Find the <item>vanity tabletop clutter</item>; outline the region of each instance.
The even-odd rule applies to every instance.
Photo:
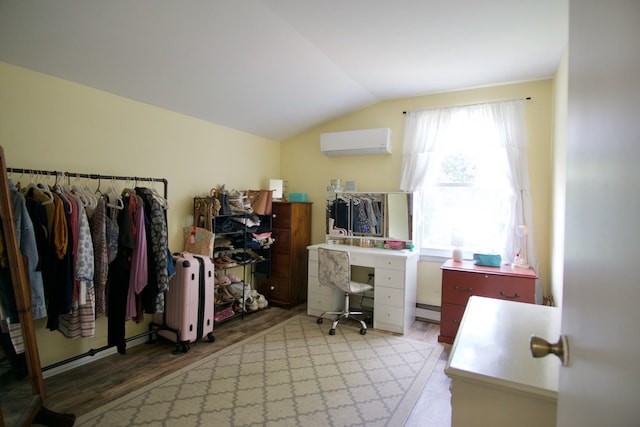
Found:
[[[516,267],[509,265],[502,265],[498,267],[488,267],[475,265],[472,261],[464,261],[458,262],[449,259],[441,266],[442,272],[442,297],[440,334],[437,341],[452,344],[456,336],[468,301],[472,295],[535,304],[535,286],[537,275],[533,269]]]

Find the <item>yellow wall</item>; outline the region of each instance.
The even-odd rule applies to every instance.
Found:
[[[552,123],[552,80],[539,81],[392,100],[381,103],[321,125],[285,142],[282,148],[281,177],[288,181],[291,191],[308,193],[310,201],[314,202],[312,239],[315,244],[324,241],[324,200],[326,188],[332,178],[357,181],[358,191],[398,191],[401,172],[403,111],[517,98],[532,97],[527,103],[527,130],[529,147],[528,151],[532,194],[534,207],[534,228],[539,260],[539,273],[545,296],[549,288],[551,212]],[[319,151],[319,133],[380,127],[389,127],[392,131],[392,154],[349,157],[327,157]],[[417,302],[433,305],[440,305],[440,272],[437,266],[420,265]]]
[[[268,180],[280,174],[280,143],[268,140],[62,80],[0,62],[0,143],[4,149],[8,167],[166,178],[169,183],[169,202],[168,221],[170,250],[182,250],[182,228],[192,213],[192,196],[207,194],[214,185],[226,184],[229,189],[268,188]],[[95,339],[68,340],[59,333],[46,330],[44,320],[36,321],[37,337],[43,367],[106,344],[106,322],[102,317],[98,321]],[[128,337],[146,329],[146,325],[127,322]],[[94,189],[97,183],[90,180],[89,185]],[[16,182],[21,176],[11,176]]]

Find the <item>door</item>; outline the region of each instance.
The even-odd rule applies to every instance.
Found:
[[[590,1],[571,1],[569,12],[569,50],[566,221],[562,333],[568,337],[570,353],[569,366],[560,369],[558,408],[558,427],[588,426],[637,426],[640,420],[640,183],[640,2],[636,0]]]

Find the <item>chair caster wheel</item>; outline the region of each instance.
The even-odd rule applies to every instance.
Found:
[[[323,323],[323,319],[322,318],[318,318],[316,322],[318,323],[316,324],[321,324]]]
[[[329,332],[330,335],[335,335],[336,330],[334,329],[330,329]]]
[[[367,331],[367,329],[363,328],[360,329],[360,334],[363,335],[365,335]]]

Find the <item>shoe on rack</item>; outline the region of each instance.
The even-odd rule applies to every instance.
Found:
[[[237,313],[241,313],[245,311],[242,304],[239,300],[236,300],[236,301],[233,306],[233,310]]]
[[[242,282],[242,279],[238,276],[232,273],[228,273],[226,276],[228,279],[230,284],[231,283],[238,283]]]
[[[248,299],[247,297],[246,304],[247,310],[251,312],[253,311],[257,311],[259,307],[258,308],[258,304],[257,300],[251,297],[249,297]]]
[[[224,300],[228,302],[234,301],[236,298],[229,290],[227,286],[223,286],[219,288],[219,293],[221,293],[223,297]]]
[[[265,297],[261,294],[258,294],[256,298],[258,309],[262,309],[267,307],[268,306],[268,302]]]
[[[218,286],[231,284],[231,282],[230,278],[226,275],[222,274],[217,274],[219,275],[215,275],[214,281],[214,285]]]

